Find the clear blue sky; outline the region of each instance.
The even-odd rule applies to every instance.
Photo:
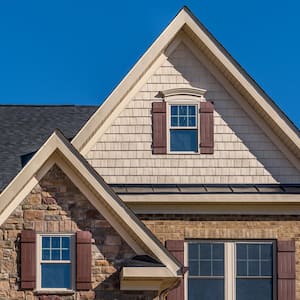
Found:
[[[185,0],[138,0],[117,1],[89,0],[10,0],[0,0],[0,104],[72,104],[99,105],[126,74],[138,59],[167,25],[183,5],[187,5],[200,20],[273,99],[297,126],[300,127],[300,1],[256,0]]]

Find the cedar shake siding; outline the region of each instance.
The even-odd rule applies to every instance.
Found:
[[[87,154],[86,159],[108,183],[141,183],[145,184],[156,183],[208,183],[215,184],[246,183],[250,184],[267,183],[298,183],[300,179],[299,171],[293,166],[285,156],[271,141],[255,122],[247,114],[203,64],[198,60],[187,46],[181,43],[168,58],[154,73],[147,82],[115,119],[111,125]],[[213,154],[153,154],[152,125],[152,108],[153,102],[162,102],[159,92],[173,88],[185,88],[183,87],[206,89],[205,100],[214,102],[214,128],[214,149]]]
[[[125,260],[135,256],[134,251],[129,247],[112,227],[79,191],[58,167],[54,166],[34,189],[15,210],[12,214],[0,228],[0,299],[51,299],[42,294],[38,294],[32,290],[36,283],[33,279],[35,270],[31,268],[36,263],[30,260],[25,260],[24,256],[30,252],[33,259],[35,247],[31,247],[34,236],[33,232],[40,233],[77,233],[77,247],[81,247],[80,251],[84,251],[85,259],[76,266],[80,269],[80,263],[91,261],[91,274],[81,273],[81,277],[77,279],[77,292],[66,295],[57,294],[56,299],[70,300],[75,299],[148,299],[154,299],[154,292],[135,292],[119,291],[119,272]],[[86,234],[78,234],[78,231],[90,231],[92,236],[92,245],[86,242]],[[89,277],[91,277],[91,284],[85,283]],[[24,269],[21,271],[21,262]],[[20,234],[25,231],[26,235]],[[22,255],[20,250],[22,246]]]

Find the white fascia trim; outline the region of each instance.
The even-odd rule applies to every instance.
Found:
[[[145,226],[122,201],[108,186],[101,177],[84,159],[59,131],[55,131],[40,149],[0,195],[0,226],[6,220],[13,211],[36,185],[42,177],[50,168],[55,163],[62,167],[69,175],[73,181],[87,197],[101,214],[108,218],[111,224],[124,238],[137,254],[144,254],[148,252],[152,254],[168,268],[175,278],[181,267],[176,261]]]
[[[120,286],[121,290],[156,290],[158,291],[165,287],[173,286],[176,282],[180,280],[182,276],[175,276],[170,272],[168,268],[164,267],[123,267],[120,274]]]
[[[296,129],[282,112],[271,101],[263,92],[250,78],[234,61],[205,28],[193,15],[187,8],[183,8],[151,46],[116,88],[73,139],[72,143],[84,156],[90,150],[93,145],[90,141],[107,119],[128,94],[135,86],[142,76],[160,54],[165,50],[168,56],[168,46],[181,29],[189,28],[196,36],[207,48],[211,54],[222,65],[226,68],[231,75],[239,81],[241,85],[253,98],[256,102],[263,110],[283,131],[286,136],[300,152],[300,139],[299,134]]]

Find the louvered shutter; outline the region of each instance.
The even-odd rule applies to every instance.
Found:
[[[166,248],[176,257],[178,261],[184,265],[184,240],[167,240],[166,243]],[[184,300],[184,279],[182,278],[179,286],[171,291],[170,292],[167,297],[167,300]]]
[[[288,241],[277,241],[277,270],[278,300],[296,300],[295,285],[295,241],[290,240]]]
[[[91,252],[92,251],[91,246],[91,240],[92,236],[89,231],[78,231],[76,234],[76,286],[77,290],[91,290]]]
[[[214,106],[212,102],[201,102],[200,105],[200,153],[203,154],[213,154],[214,152],[214,117],[213,119]]]
[[[21,289],[35,289],[36,283],[36,235],[35,231],[31,230],[22,230],[21,235]]]
[[[166,103],[164,102],[153,102],[152,105],[152,153],[155,154],[166,154],[167,152],[167,139],[166,134],[167,136],[166,127]]]

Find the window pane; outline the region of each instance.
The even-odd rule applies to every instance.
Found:
[[[264,259],[271,259],[273,255],[273,251],[272,244],[262,244],[261,247],[261,258]]]
[[[42,237],[42,248],[50,248],[50,237]]]
[[[262,261],[261,264],[261,276],[272,276],[273,272],[272,261],[270,260],[268,261]]]
[[[50,254],[50,250],[42,250],[42,260],[50,260],[51,259]]]
[[[272,280],[270,279],[237,279],[236,286],[237,284],[236,291],[237,296],[236,300],[272,300]]]
[[[213,261],[213,276],[224,276],[224,262],[223,260],[221,261]]]
[[[189,106],[188,109],[188,114],[191,116],[195,115],[195,106]]]
[[[180,152],[185,151],[197,152],[198,150],[198,145],[197,130],[181,130],[174,129],[170,130],[170,150],[172,151],[176,151]]]
[[[248,259],[259,259],[259,249],[260,245],[256,244],[248,244]]]
[[[62,237],[62,248],[69,249],[70,245],[70,238],[68,237]]]
[[[211,261],[209,260],[210,261],[205,261],[201,260],[200,263],[200,275],[203,276],[211,276],[212,274],[211,265]]]
[[[248,264],[248,276],[257,276],[261,275],[259,273],[259,261],[257,260],[253,260],[255,261],[249,261]]]
[[[188,286],[188,299],[191,300],[224,300],[224,280],[222,279],[189,279]]]
[[[60,260],[60,250],[52,250],[51,252],[52,256],[51,259],[54,260]]]
[[[174,115],[178,115],[178,106],[172,105],[171,108],[171,115],[173,116]]]
[[[69,260],[70,259],[69,250],[62,250],[62,260]]]
[[[186,105],[184,106],[179,106],[179,115],[187,115],[187,106]]]
[[[178,126],[178,117],[171,117],[171,126]]]
[[[198,259],[198,244],[194,244],[193,243],[189,244],[189,250],[188,255],[189,259]]]
[[[58,248],[59,250],[60,246],[60,237],[52,237],[52,246],[51,244],[52,248]]]
[[[183,127],[187,127],[188,123],[187,122],[187,117],[179,117],[179,126]]]
[[[71,273],[70,268],[70,264],[42,264],[41,269],[42,276],[42,280],[41,287],[44,288],[66,288],[71,289],[70,282]]]
[[[194,117],[190,117],[189,119],[188,126],[194,126],[192,127],[196,126],[196,118]]]
[[[237,264],[237,276],[247,276],[247,261],[245,260],[243,261],[238,261]]]
[[[211,245],[213,246],[213,259],[224,259],[224,244],[220,244],[216,243]]]
[[[196,276],[200,275],[199,272],[199,262],[197,261],[190,261],[189,264],[189,275],[192,276]]]
[[[247,259],[247,244],[237,244],[237,258],[240,259]]]
[[[212,258],[211,253],[212,255],[212,245],[211,243],[207,244],[205,243],[201,243],[200,245],[199,243],[200,253],[200,257],[198,258],[203,259],[210,259]]]

